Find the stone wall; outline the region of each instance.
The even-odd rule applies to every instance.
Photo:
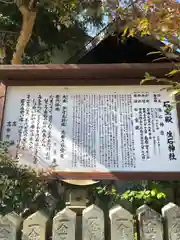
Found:
[[[104,213],[97,205],[91,205],[84,209],[80,215],[73,211],[67,207],[61,210],[53,217],[42,211],[38,211],[31,215],[25,219],[23,219],[14,212],[8,214],[0,217],[0,238],[10,240],[22,239],[25,240],[44,240],[48,239],[57,240],[107,240],[132,240],[136,239],[143,240],[162,240],[167,239],[172,240],[176,240],[180,239],[180,208],[172,202],[162,208],[161,214],[148,207],[146,204],[137,209],[136,215],[133,215],[128,211],[119,205],[112,207],[109,211],[107,217]]]

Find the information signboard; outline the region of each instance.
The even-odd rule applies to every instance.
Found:
[[[7,89],[2,130],[2,140],[9,144],[9,152],[23,164],[29,165],[35,168],[46,169],[52,168],[57,171],[88,172],[177,172],[180,167],[180,149],[178,121],[176,108],[172,108],[173,100],[168,91],[164,90],[165,86],[159,86],[109,86],[73,87],[51,86],[9,86]]]

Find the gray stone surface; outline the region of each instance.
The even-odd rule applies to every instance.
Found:
[[[13,212],[4,216],[0,216],[0,239],[7,240],[16,240],[17,238],[17,232],[19,231],[20,225],[22,220],[20,216],[14,212]]]
[[[75,236],[76,218],[76,213],[71,210],[67,208],[64,209],[58,213],[56,215],[53,219],[52,239],[53,240],[75,240]]]
[[[36,212],[28,217],[28,218],[24,220],[23,224],[22,237],[23,240],[45,240],[46,238],[46,230],[48,221],[48,217],[44,212],[38,211]]]
[[[110,209],[109,214],[111,229],[111,240],[132,240],[134,239],[133,226],[133,215],[130,213],[125,209],[120,206],[117,206]]]
[[[83,210],[82,217],[82,239],[85,240],[104,240],[104,214],[102,210],[94,204]]]
[[[144,205],[137,209],[138,221],[140,237],[141,240],[163,240],[163,230],[162,219],[161,215],[152,209],[147,206],[148,205]]]
[[[165,220],[165,226],[166,231],[167,239],[172,240],[180,240],[180,207],[173,203],[170,203],[168,204],[162,208],[162,214]]]

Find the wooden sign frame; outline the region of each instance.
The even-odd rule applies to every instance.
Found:
[[[158,78],[164,78],[165,74],[166,74],[173,69],[173,65],[167,63],[159,64],[116,64],[82,65],[0,65],[0,77],[6,89],[10,86],[57,86],[85,86],[128,85],[139,85],[144,76],[145,71]],[[145,179],[164,180],[171,179],[176,180],[180,179],[180,169],[176,172],[105,172],[54,172],[54,174],[62,179],[80,179],[78,180],[97,179],[99,180],[104,179],[139,180]],[[180,108],[178,103],[177,109],[178,115],[178,122],[180,127]],[[0,104],[5,106],[6,99],[2,97],[0,99]],[[3,121],[3,112],[2,117],[1,128]],[[150,84],[156,84],[154,81]],[[177,81],[177,78],[173,79]]]

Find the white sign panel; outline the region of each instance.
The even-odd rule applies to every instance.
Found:
[[[171,109],[172,105],[172,101],[171,97],[167,91],[161,89],[165,86],[137,86],[95,87],[61,87],[57,86],[49,87],[18,87],[13,86],[8,88],[4,115],[4,119],[2,133],[2,139],[9,144],[9,150],[13,156],[19,159],[20,163],[32,166],[36,168],[48,168],[52,167],[58,171],[86,172],[97,171],[101,172],[116,171],[141,172],[145,171],[160,172],[167,171],[169,172],[180,171],[180,154],[179,133],[176,108]]]

